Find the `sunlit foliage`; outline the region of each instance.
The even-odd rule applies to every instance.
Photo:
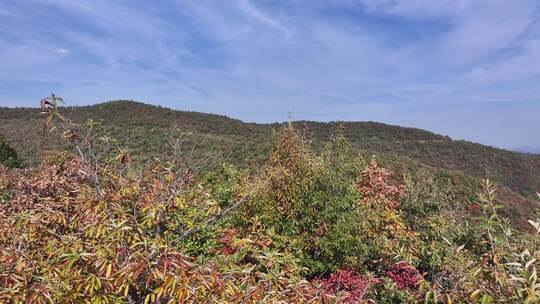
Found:
[[[94,133],[96,123],[75,124],[58,110],[57,105],[44,105],[47,132],[56,127],[71,148],[71,153],[49,153],[40,167],[29,169],[0,168],[0,303],[443,303],[538,303],[540,299],[540,281],[537,274],[540,264],[540,219],[526,219],[528,231],[518,230],[502,215],[495,184],[487,180],[476,197],[464,202],[452,190],[452,181],[421,168],[402,176],[383,168],[375,158],[366,158],[355,153],[339,128],[335,130],[330,142],[318,152],[298,129],[290,123],[277,131],[266,165],[260,170],[247,171],[224,163],[201,173],[182,148],[182,140],[172,140],[172,161],[155,160],[151,170],[141,170],[131,165],[129,150],[114,146],[115,140]],[[92,143],[95,138],[107,141],[116,156],[100,158]]]

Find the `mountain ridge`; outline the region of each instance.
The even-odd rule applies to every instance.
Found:
[[[127,100],[118,100],[87,106],[62,107],[76,122],[91,118],[103,121],[105,131],[118,140],[120,144],[131,149],[137,161],[148,162],[155,157],[166,157],[167,140],[172,128],[176,126],[192,134],[189,143],[221,154],[224,160],[241,166],[255,166],[262,163],[269,151],[272,134],[284,122],[266,123],[247,122],[222,115],[190,111],[183,111]],[[365,153],[383,155],[390,157],[405,157],[433,167],[448,170],[457,170],[473,176],[490,178],[524,195],[532,195],[540,188],[540,155],[526,154],[483,145],[463,140],[453,140],[449,137],[425,130],[373,122],[344,121],[322,122],[302,120],[292,122],[306,132],[312,140],[314,146],[321,146],[330,139],[339,124],[354,150]],[[0,107],[0,131],[6,135],[6,139],[29,164],[36,164],[44,152],[57,148],[60,142],[44,134],[41,129],[43,117],[38,116],[40,109],[23,107],[15,108]]]

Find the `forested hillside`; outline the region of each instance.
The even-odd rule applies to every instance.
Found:
[[[313,129],[309,138],[292,123],[279,126],[273,135],[265,125],[247,124],[217,116],[177,112],[170,115],[185,115],[185,126],[207,138],[215,150],[224,149],[226,140],[242,138],[256,148],[267,135],[269,147],[261,147],[263,163],[256,168],[240,168],[222,161],[200,170],[212,158],[203,158],[185,150],[183,133],[165,133],[167,123],[146,121],[146,128],[156,128],[153,132],[134,132],[136,117],[129,118],[122,133],[120,118],[106,117],[119,125],[109,125],[109,130],[133,136],[125,142],[136,148],[135,140],[150,146],[169,137],[169,161],[155,159],[148,169],[131,160],[131,153],[102,133],[95,121],[79,124],[73,118],[88,112],[75,109],[70,117],[52,101],[41,120],[27,119],[28,132],[43,130],[65,143],[68,149],[63,152],[41,152],[42,162],[36,167],[24,169],[0,167],[0,303],[356,303],[538,303],[540,299],[540,281],[536,273],[540,267],[540,220],[537,215],[540,205],[537,201],[527,200],[506,188],[453,171],[445,171],[410,160],[387,158],[384,162],[393,167],[389,170],[380,165],[382,160],[358,153],[359,142],[349,141],[344,130],[349,126],[356,127],[368,138],[379,137],[390,142],[447,140],[428,132],[369,123],[343,125],[326,134],[328,124],[304,123]],[[198,123],[202,117],[222,123],[222,129]],[[18,119],[23,122],[29,110],[24,110]],[[249,141],[250,134],[260,141]],[[152,107],[141,107],[153,111],[159,111]]]
[[[115,101],[92,106],[67,108],[63,110],[75,121],[84,121],[89,118],[102,123],[103,133],[119,141],[120,146],[126,146],[137,163],[151,163],[155,157],[166,159],[169,151],[169,141],[171,132],[176,128],[185,135],[185,146],[196,145],[199,152],[210,153],[215,158],[243,167],[259,167],[263,162],[270,149],[270,141],[273,131],[279,128],[280,124],[262,124],[248,123],[218,115],[180,111],[129,101]],[[533,197],[535,192],[540,188],[540,155],[517,153],[464,141],[456,141],[444,136],[420,129],[398,127],[374,122],[340,122],[346,137],[355,151],[366,154],[375,154],[392,159],[400,158],[419,162],[438,169],[457,170],[469,175],[481,178],[490,178],[526,196]],[[42,118],[38,115],[41,110],[25,108],[0,108],[0,132],[4,133],[8,142],[19,152],[21,158],[28,164],[32,165],[38,163],[44,151],[56,149],[60,143],[56,138],[47,135],[42,129]],[[334,122],[326,123],[306,121],[299,121],[294,123],[311,141],[315,149],[320,149],[330,138],[338,123]]]

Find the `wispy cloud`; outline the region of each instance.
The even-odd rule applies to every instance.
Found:
[[[540,90],[536,84],[540,78],[540,33],[539,16],[540,4],[536,1],[468,0],[361,0],[271,1],[249,0],[225,1],[202,0],[198,1],[174,0],[155,2],[137,1],[131,2],[46,0],[32,0],[21,2],[0,2],[0,56],[10,59],[0,61],[0,105],[29,105],[52,90],[79,105],[119,98],[135,99],[183,109],[222,113],[247,120],[266,121],[284,120],[289,109],[299,119],[346,120],[373,120],[427,128],[453,136],[505,147],[528,145],[538,138],[534,131],[540,128],[540,107]]]
[[[60,53],[58,54],[63,54],[65,55],[70,53],[70,50],[68,49],[63,48],[59,48],[55,50],[57,51],[56,52]]]
[[[278,30],[285,34],[290,35],[291,34],[290,30],[285,27],[280,21],[273,17],[271,17],[264,13],[258,8],[253,5],[249,0],[238,0],[238,2],[240,9],[256,20],[262,23]]]

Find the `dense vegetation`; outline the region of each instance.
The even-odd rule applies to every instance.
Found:
[[[540,281],[536,275],[540,265],[540,217],[533,215],[540,205],[531,205],[526,229],[516,230],[502,214],[497,198],[498,191],[493,183],[485,181],[476,197],[465,202],[450,176],[438,174],[428,167],[420,166],[404,175],[397,175],[379,165],[376,159],[359,155],[345,135],[345,129],[335,128],[324,145],[316,147],[292,124],[283,125],[274,135],[264,164],[258,169],[240,168],[231,164],[218,164],[200,171],[201,165],[210,158],[186,152],[183,132],[170,139],[170,161],[156,159],[150,170],[139,170],[126,149],[116,149],[117,143],[102,133],[93,120],[79,125],[57,108],[56,98],[51,98],[43,128],[59,135],[72,152],[47,152],[39,166],[28,169],[0,169],[0,302],[25,303],[443,303],[538,303],[540,299]]]
[[[0,164],[9,167],[18,167],[20,164],[16,151],[9,145],[6,143],[4,138],[2,134],[0,134]]]
[[[217,163],[227,162],[243,168],[260,168],[264,163],[271,148],[271,140],[274,131],[280,128],[282,124],[261,124],[247,123],[217,115],[179,111],[128,101],[115,101],[92,106],[67,108],[63,110],[75,121],[81,122],[90,119],[103,122],[101,127],[107,135],[119,141],[119,146],[126,147],[130,150],[135,162],[151,164],[155,157],[167,160],[171,130],[178,127],[186,136],[185,146],[198,144],[199,151],[212,154]],[[309,139],[313,148],[319,152],[330,139],[333,131],[339,123],[344,127],[344,135],[350,143],[351,149],[365,155],[378,154],[384,159],[394,160],[398,164],[417,162],[436,168],[453,171],[457,170],[478,178],[489,178],[523,195],[533,198],[540,185],[540,155],[525,154],[512,152],[463,141],[458,141],[423,130],[393,126],[371,122],[359,122],[325,123],[300,121],[294,123]],[[19,152],[20,156],[29,165],[37,165],[45,152],[57,149],[61,142],[53,140],[43,132],[38,109],[20,108],[0,108],[0,132],[4,132],[9,143]]]

